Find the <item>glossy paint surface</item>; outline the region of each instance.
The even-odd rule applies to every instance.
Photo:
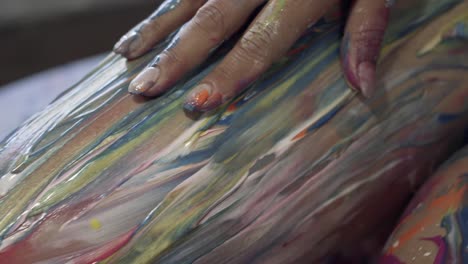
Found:
[[[451,263],[468,263],[468,255],[466,251],[468,236],[468,200],[466,199],[468,192],[468,145],[444,164],[435,175],[426,182],[408,207],[402,219],[385,248],[385,254],[382,258],[380,263],[432,263],[436,264]]]
[[[458,29],[468,13],[468,2],[456,0],[406,1],[396,6],[398,16],[392,19],[379,67],[379,88],[373,99],[365,100],[348,89],[341,72],[339,57],[341,26],[337,21],[322,21],[308,32],[283,59],[239,97],[218,111],[193,119],[183,112],[182,105],[186,92],[208,73],[227,49],[221,47],[211,60],[175,86],[168,94],[150,101],[126,93],[129,82],[165,46],[165,42],[143,58],[128,63],[119,56],[111,55],[97,68],[43,111],[28,121],[0,145],[0,263],[159,263],[321,263],[356,250],[357,242],[387,225],[386,221],[397,216],[406,199],[436,167],[461,145],[468,122],[468,48]]]

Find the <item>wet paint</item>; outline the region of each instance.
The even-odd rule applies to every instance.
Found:
[[[160,7],[151,15],[149,19],[152,20],[156,19],[162,16],[171,12],[177,8],[180,5],[181,1],[182,0],[166,0],[166,1],[162,3]]]
[[[402,263],[432,263],[436,264],[453,263],[466,263],[468,259],[466,252],[466,243],[468,236],[466,225],[468,215],[467,210],[468,206],[465,198],[468,191],[468,145],[442,165],[438,172],[429,179],[410,203],[419,205],[415,207],[409,207],[387,244],[385,254],[380,263],[386,263],[389,258],[396,259]]]
[[[144,40],[142,39],[141,35],[145,28],[151,25],[154,20],[176,9],[180,5],[181,0],[168,0],[163,2],[159,8],[155,12],[132,29],[117,42],[114,47],[114,52],[125,56],[129,58],[135,58],[135,56],[143,47],[147,43],[143,43]],[[175,45],[177,40],[175,39],[170,45]]]
[[[339,63],[340,27],[335,21],[324,21],[319,30],[312,29],[295,44],[295,50],[249,86],[245,92],[218,110],[195,119],[188,118],[182,107],[186,96],[213,68],[226,53],[226,48],[216,51],[210,61],[179,82],[167,93],[153,100],[143,100],[127,94],[128,83],[171,41],[165,41],[141,59],[129,62],[112,54],[79,83],[43,111],[28,121],[0,145],[0,238],[0,263],[68,262],[89,263],[220,263],[322,263],[352,247],[358,249],[357,241],[368,237],[398,215],[405,201],[430,173],[460,145],[468,120],[467,105],[459,103],[461,96],[467,93],[468,50],[463,45],[445,46],[436,52],[428,52],[424,61],[417,57],[417,50],[434,36],[434,27],[450,23],[468,8],[465,2],[446,0],[431,3],[422,13],[411,11],[420,7],[408,2],[396,21],[390,26],[382,62],[382,86],[371,100],[364,102],[348,89]],[[459,200],[460,194],[455,192],[438,203],[445,206]],[[448,113],[454,116],[449,122],[440,122],[439,115]],[[449,54],[452,49],[463,50],[456,56]],[[405,58],[404,63],[394,59]]]

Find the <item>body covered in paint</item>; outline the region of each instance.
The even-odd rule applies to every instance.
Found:
[[[142,58],[129,62],[117,55],[111,55],[80,82],[54,101],[47,109],[29,120],[0,145],[0,263],[90,263],[98,261],[105,263],[320,263],[356,251],[361,241],[392,224],[389,220],[397,217],[406,200],[435,168],[461,145],[468,120],[468,50],[465,31],[456,30],[467,25],[468,2],[457,0],[414,0],[398,2],[387,33],[379,67],[379,88],[373,99],[365,100],[348,88],[341,71],[339,56],[342,22],[323,20],[307,32],[289,53],[240,96],[217,111],[195,118],[186,116],[181,107],[185,93],[210,71],[227,50],[223,46],[203,65],[176,85],[165,95],[153,100],[128,95],[126,90],[130,81],[170,39]]]

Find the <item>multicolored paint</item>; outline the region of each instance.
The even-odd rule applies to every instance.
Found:
[[[129,62],[119,56],[111,55],[98,67],[49,106],[14,132],[0,147],[0,263],[225,263],[325,263],[337,255],[346,256],[362,249],[359,240],[366,240],[397,217],[407,198],[436,167],[460,146],[468,120],[468,74],[468,47],[462,43],[440,44],[420,58],[416,55],[421,46],[432,38],[440,25],[447,25],[468,11],[468,2],[455,0],[434,1],[421,8],[417,1],[404,1],[389,29],[380,67],[380,88],[372,99],[365,101],[349,90],[341,73],[339,50],[342,25],[324,21],[312,28],[279,63],[275,65],[240,96],[217,111],[192,119],[181,109],[186,93],[206,75],[226,52],[232,43],[225,43],[208,62],[182,80],[168,93],[154,100],[128,95],[126,91],[129,83],[171,40],[164,42],[142,58]],[[450,120],[439,120],[442,115],[451,116]]]
[[[468,192],[468,146],[455,155],[440,168],[437,173],[427,181],[412,201],[385,248],[385,254],[381,259],[380,263],[400,263],[404,264],[415,263],[427,264],[432,263],[436,264],[449,263],[468,263],[468,255],[466,251],[468,235],[467,216],[468,205],[466,199]]]

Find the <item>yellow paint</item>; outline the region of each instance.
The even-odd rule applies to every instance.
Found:
[[[90,228],[96,231],[100,230],[102,226],[102,222],[98,219],[97,218],[93,218],[92,220],[91,218],[89,225],[90,223]]]
[[[445,35],[455,27],[458,22],[463,21],[468,21],[468,14],[464,14],[454,18],[451,23],[450,23],[446,26],[441,28],[441,29],[430,41],[419,50],[417,54],[418,56],[422,56],[429,53],[430,52],[440,44],[443,40]]]

